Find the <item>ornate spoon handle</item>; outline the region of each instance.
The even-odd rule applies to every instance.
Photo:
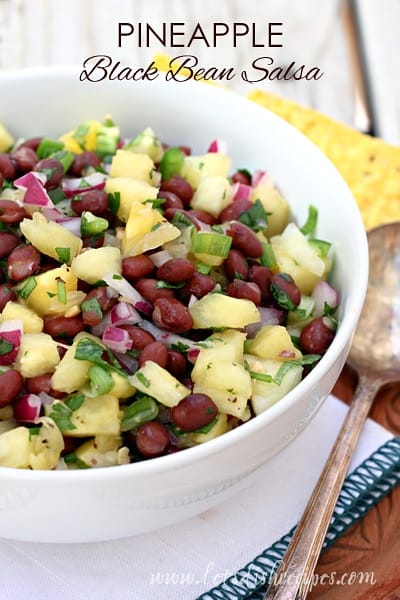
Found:
[[[365,421],[377,392],[385,381],[378,377],[374,379],[369,375],[360,374],[359,383],[347,415],[315,488],[304,512],[299,522],[283,559],[265,595],[263,600],[304,600],[309,590],[313,575],[333,512],[355,448]]]

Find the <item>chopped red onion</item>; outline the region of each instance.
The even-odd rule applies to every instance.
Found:
[[[234,183],[232,185],[233,201],[245,199],[243,200],[250,200],[250,199],[252,188],[250,185],[248,185],[241,183]]]
[[[169,347],[176,346],[185,347],[186,350],[192,349],[198,349],[199,347],[194,341],[179,335],[172,333],[166,331],[162,329],[157,327],[154,323],[146,320],[140,322],[139,326],[153,335],[157,341],[161,341]]]
[[[167,251],[166,250],[162,250],[153,253],[149,255],[149,257],[152,261],[156,267],[159,267],[172,258],[173,258],[171,254]]]
[[[253,187],[257,187],[259,185],[268,183],[270,179],[269,175],[264,171],[262,170],[257,170],[253,173],[252,180],[252,185]]]
[[[40,416],[41,409],[42,405],[41,399],[38,395],[34,394],[25,394],[18,397],[13,403],[14,417],[16,421],[28,423],[37,423]]]
[[[81,237],[81,217],[63,217],[54,219],[58,224],[63,226],[66,229],[75,235]]]
[[[0,365],[4,366],[13,364],[15,362],[20,346],[23,333],[23,324],[21,320],[8,320],[0,323],[0,342],[3,347],[2,352],[0,355]],[[7,352],[8,345],[11,346]]]
[[[105,182],[108,176],[100,172],[95,172],[91,174],[84,177],[78,178],[64,178],[62,182],[62,188],[66,196],[70,197],[83,192],[96,189],[103,189],[105,186]]]
[[[125,353],[115,352],[115,356],[123,368],[130,374],[134,374],[138,369],[138,360],[128,354]]]
[[[339,298],[338,293],[328,282],[321,280],[316,284],[312,293],[312,297],[315,303],[313,313],[313,318],[317,318],[323,315],[325,311],[325,304],[332,308],[337,308],[339,302]]]
[[[127,331],[123,329],[114,326],[110,326],[105,329],[102,337],[102,341],[113,351],[121,353],[124,353],[132,348],[132,341]]]
[[[193,364],[195,363],[200,352],[200,348],[191,348],[187,353],[187,358],[189,362]]]
[[[216,139],[211,142],[209,147],[208,149],[208,153],[217,153],[226,154],[227,152],[227,144],[224,140],[218,139]]]
[[[249,339],[253,338],[263,326],[268,325],[279,325],[284,314],[284,311],[275,308],[259,307],[258,308],[260,315],[260,320],[257,322],[249,325],[244,328],[244,331],[246,331]]]
[[[141,317],[139,314],[131,304],[124,302],[119,302],[111,308],[110,315],[111,324],[117,327],[121,325],[128,325],[138,323],[141,321]]]
[[[130,303],[138,310],[148,315],[152,315],[153,307],[124,277],[117,273],[107,273],[103,278],[104,281],[122,297],[122,299]]]

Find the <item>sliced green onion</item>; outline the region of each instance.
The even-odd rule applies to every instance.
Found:
[[[101,217],[95,215],[89,211],[83,211],[81,217],[81,232],[83,236],[93,236],[100,235],[108,229],[109,225],[108,221]]]
[[[212,268],[211,265],[201,262],[200,261],[197,265],[197,271],[202,274],[207,275],[209,274]]]
[[[251,378],[257,380],[267,383],[272,383],[273,379],[271,375],[265,373],[261,373],[253,371],[250,370],[249,373]]]
[[[174,215],[172,220],[171,223],[180,229],[182,229],[188,227],[193,227],[193,223],[184,213],[179,210],[177,210],[177,211]]]
[[[311,365],[318,361],[322,357],[319,355],[313,354],[303,356],[303,358],[291,360],[283,363],[279,368],[273,379],[273,382],[278,385],[280,385],[283,379],[289,370],[294,366],[298,366]]]
[[[68,263],[70,260],[70,248],[68,247],[56,247],[55,250],[57,254],[59,261],[63,263]]]
[[[43,159],[48,158],[52,154],[63,149],[64,147],[64,143],[58,140],[54,140],[49,138],[42,138],[37,149],[36,153],[39,159]]]
[[[318,210],[315,206],[311,205],[310,205],[308,209],[308,215],[306,223],[300,228],[300,230],[303,234],[304,235],[310,235],[314,233],[317,225],[318,215]]]
[[[65,282],[61,278],[57,278],[57,298],[60,303],[65,304],[67,303],[67,295]]]
[[[71,152],[65,150],[61,150],[51,154],[50,157],[57,160],[62,164],[64,173],[65,174],[68,170],[72,164],[74,160],[74,154]]]
[[[124,432],[134,429],[147,422],[155,419],[158,415],[159,409],[157,404],[154,399],[148,396],[143,396],[124,408],[121,423],[121,431]]]
[[[115,154],[117,147],[118,143],[118,139],[108,135],[99,133],[97,136],[97,142],[96,151],[100,156],[104,155]]]
[[[19,288],[16,292],[19,297],[23,299],[27,299],[36,287],[38,285],[34,276],[29,276],[25,281],[21,288]]]
[[[102,367],[98,365],[91,365],[88,370],[89,385],[85,386],[84,390],[85,394],[90,397],[94,397],[106,394],[114,387],[114,381],[109,371]]]
[[[171,178],[174,174],[179,174],[183,165],[184,159],[184,155],[180,149],[176,147],[172,147],[174,148],[169,148],[165,151],[161,160],[159,168],[163,179],[167,180]]]
[[[91,468],[90,465],[89,465],[82,460],[76,456],[75,452],[71,452],[71,453],[64,455],[63,459],[67,465],[75,466],[77,468],[82,469]]]
[[[103,319],[103,315],[99,302],[97,298],[91,298],[87,300],[86,300],[81,303],[81,309],[82,313],[93,312],[99,319]]]
[[[276,267],[277,265],[277,261],[271,245],[270,243],[266,242],[262,242],[263,252],[263,253],[260,258],[260,261],[261,265],[272,269]]]
[[[193,233],[192,240],[192,252],[196,254],[208,254],[224,258],[227,258],[232,244],[232,237],[219,233],[197,232],[197,231]]]
[[[120,205],[120,192],[115,192],[113,193],[109,193],[108,196],[109,206],[111,211],[114,216],[117,215]]]
[[[311,296],[307,296],[302,294],[299,305],[292,311],[290,313],[290,318],[296,321],[303,321],[309,318],[311,315],[315,305],[315,301]]]
[[[328,254],[331,247],[331,243],[328,242],[323,240],[315,239],[308,239],[309,243],[320,258],[325,258]]]
[[[247,210],[242,213],[239,218],[239,221],[252,229],[256,232],[263,231],[267,229],[268,219],[268,214],[265,210],[263,204],[258,198],[253,205]]]

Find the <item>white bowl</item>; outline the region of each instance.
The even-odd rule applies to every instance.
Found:
[[[295,217],[301,223],[305,221],[309,204],[319,207],[318,236],[333,241],[335,251],[334,284],[341,290],[340,323],[335,340],[316,368],[284,398],[261,415],[211,442],[174,454],[130,465],[81,471],[35,471],[0,468],[0,535],[7,538],[40,542],[85,542],[123,537],[156,529],[193,516],[220,502],[246,484],[251,473],[276,454],[306,426],[332,388],[346,359],[366,291],[368,264],[366,236],[360,215],[350,192],[334,167],[310,141],[281,119],[238,95],[205,84],[165,82],[162,76],[151,82],[80,82],[77,68],[3,72],[0,76],[1,101],[0,118],[17,138],[41,135],[56,136],[88,118],[101,118],[108,112],[120,126],[123,134],[132,135],[150,125],[165,142],[189,144],[195,152],[204,152],[212,138],[221,138],[227,141],[229,155],[233,157],[234,167],[266,168],[290,203]]]

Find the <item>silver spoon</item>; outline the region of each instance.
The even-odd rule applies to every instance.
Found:
[[[353,341],[348,362],[359,374],[359,383],[345,420],[311,497],[299,522],[283,559],[263,600],[303,600],[308,593],[315,569],[337,499],[363,426],[377,392],[384,384],[400,379],[400,221],[377,227],[368,233],[370,273],[366,299]]]

